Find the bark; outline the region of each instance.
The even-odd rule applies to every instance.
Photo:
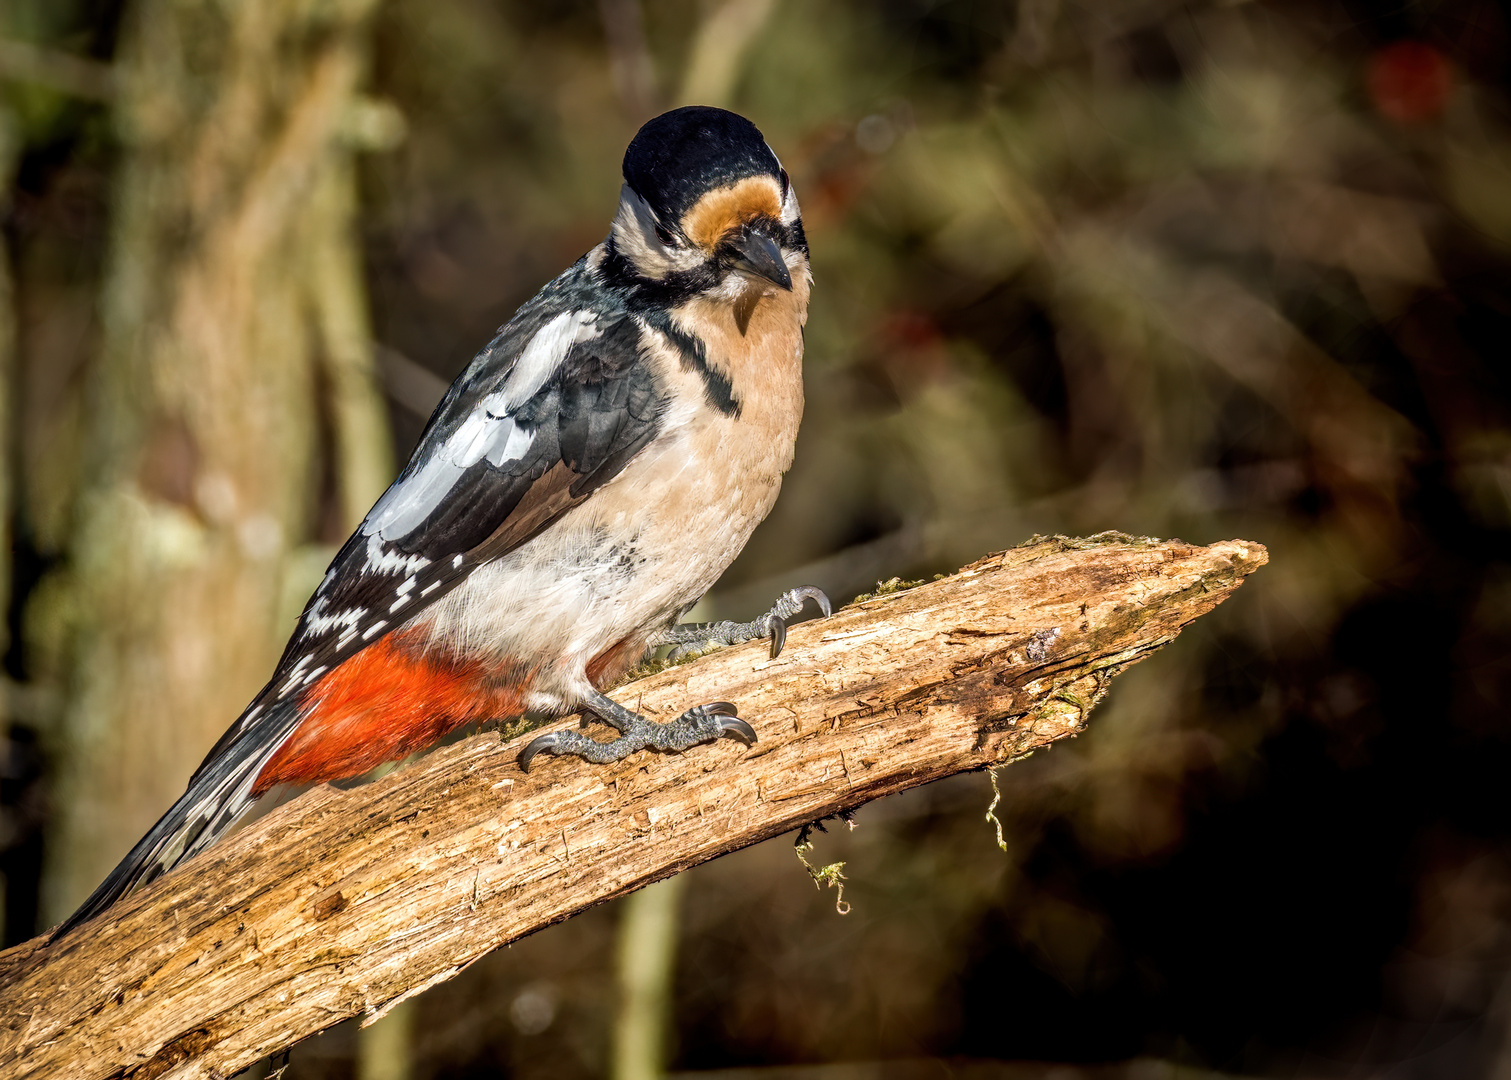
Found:
[[[510,941],[712,858],[879,797],[966,770],[1000,765],[1081,730],[1114,674],[1171,641],[1185,625],[1216,606],[1268,557],[1261,545],[1235,540],[1207,547],[1106,536],[1087,541],[1045,540],[985,558],[952,577],[867,601],[792,629],[783,656],[771,662],[761,641],[735,647],[624,686],[615,698],[654,717],[667,719],[693,703],[727,697],[761,732],[749,749],[727,740],[677,756],[643,754],[606,768],[546,757],[526,776],[515,765],[520,743],[481,733],[353,791],[316,788],[53,944],[38,939],[0,956],[0,1072],[9,1077],[221,1077],[350,1016],[373,1018]]]
[[[83,470],[61,586],[37,594],[78,618],[66,641],[69,684],[59,746],[58,815],[49,837],[43,912],[55,920],[79,902],[180,791],[183,779],[266,678],[288,628],[279,608],[283,585],[315,531],[322,475],[336,476],[343,526],[382,489],[371,474],[392,468],[381,444],[361,467],[352,464],[383,424],[362,369],[368,362],[355,257],[350,251],[351,179],[343,136],[364,62],[362,33],[372,0],[298,0],[228,5],[212,0],[139,0],[129,15],[117,68],[116,121],[126,148],[116,184],[112,239],[102,303],[103,346],[86,409]]]

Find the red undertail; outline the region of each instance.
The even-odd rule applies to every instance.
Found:
[[[258,796],[279,783],[311,783],[359,776],[382,763],[399,759],[427,747],[465,723],[508,718],[522,713],[528,674],[520,670],[502,671],[424,651],[410,634],[395,634],[374,643],[317,681],[302,697],[307,715],[259,774],[251,793]]]

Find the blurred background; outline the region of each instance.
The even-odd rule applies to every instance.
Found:
[[[814,256],[806,420],[782,501],[708,601],[711,615],[750,617],[788,585],[812,582],[845,599],[887,578],[943,572],[1038,533],[1123,532],[1268,544],[1272,561],[1231,601],[1116,684],[1085,737],[1002,771],[998,849],[987,775],[968,775],[872,805],[814,840],[814,865],[845,861],[844,916],[779,838],[503,949],[360,1033],[349,1023],[294,1049],[287,1079],[653,1076],[659,1067],[740,1077],[1124,1077],[1511,1078],[1511,231],[1511,10],[1491,0],[995,0],[0,0],[0,478],[5,636],[0,804],[5,943],[23,941],[70,911],[179,792],[198,759],[261,684],[332,550],[396,472],[447,383],[516,306],[603,236],[617,200],[620,155],[641,121],[677,103],[724,104],[760,125],[797,184]]]

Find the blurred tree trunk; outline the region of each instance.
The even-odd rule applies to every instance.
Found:
[[[11,592],[12,504],[15,470],[15,429],[12,406],[15,384],[17,331],[14,293],[8,247],[4,234],[0,232],[0,613],[8,612]],[[12,113],[0,106],[0,219],[4,218],[9,208],[14,168],[19,154],[19,139]],[[4,862],[0,864],[0,942],[8,940],[7,927],[13,910],[18,906]],[[20,837],[21,830],[8,816],[13,812],[7,807],[0,807],[0,856],[4,856]],[[5,695],[0,694],[0,766],[10,750],[9,712],[5,707]],[[9,620],[0,616],[0,654],[9,648]]]
[[[706,10],[693,40],[677,104],[682,105],[702,104],[728,107],[744,67],[747,51],[769,20],[775,8],[775,0],[724,0]]]
[[[63,587],[41,594],[75,614],[68,647],[68,699],[60,737],[55,826],[50,838],[43,916],[54,922],[81,900],[179,793],[202,756],[267,677],[288,627],[280,596],[300,590],[289,574],[307,575],[323,489],[347,528],[381,489],[393,464],[371,371],[359,267],[350,236],[354,203],[347,132],[364,63],[364,28],[374,0],[290,0],[229,4],[206,0],[139,0],[127,18],[119,62],[117,126],[124,142],[102,306],[103,349],[86,408],[84,463]]]
[[[16,432],[14,402],[16,379],[17,318],[10,255],[4,235],[0,233],[0,654],[8,649],[10,641],[9,623],[3,613],[8,612],[11,594],[11,554],[13,539],[13,511],[16,470]],[[20,153],[20,136],[14,117],[7,109],[0,107],[0,219],[9,211],[14,175]],[[0,724],[10,718],[0,715]]]
[[[412,1074],[415,1010],[415,998],[400,1003],[372,1025],[358,1030],[355,1076],[356,1080],[410,1080]]]
[[[674,1026],[672,1019],[673,985],[681,916],[681,897],[686,885],[686,874],[679,874],[635,893],[624,900],[617,947],[616,973],[619,997],[610,1070],[611,1080],[656,1080],[665,1075],[670,1053],[667,1043]]]

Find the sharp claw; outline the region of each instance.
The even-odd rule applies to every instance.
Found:
[[[721,737],[730,737],[738,739],[748,746],[757,741],[757,735],[755,731],[748,723],[736,717],[728,716],[719,724]]]
[[[793,590],[794,598],[801,601],[812,599],[821,610],[824,617],[829,617],[832,613],[832,606],[830,600],[824,592],[816,587],[806,586]]]
[[[555,755],[557,738],[555,732],[537,737],[528,744],[520,754],[518,762],[522,772],[528,773],[530,763],[536,755],[542,752]]]
[[[771,614],[767,621],[771,641],[770,650],[770,659],[774,660],[779,656],[785,644],[786,636],[786,621],[776,614]]]
[[[734,704],[726,701],[717,701],[705,704],[700,707],[705,714],[713,716],[738,717],[737,708]]]

